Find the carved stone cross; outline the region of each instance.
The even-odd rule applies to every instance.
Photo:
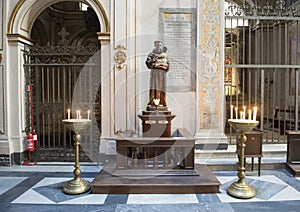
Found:
[[[59,33],[58,31],[58,35],[62,37],[62,39],[58,42],[64,44],[68,41],[67,40],[66,38],[69,34],[64,27],[63,27]]]

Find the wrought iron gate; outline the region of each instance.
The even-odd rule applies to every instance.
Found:
[[[286,138],[285,131],[298,129],[298,125],[299,103],[298,98],[299,88],[299,78],[298,74],[300,67],[300,62],[299,58],[300,50],[300,20],[299,15],[292,1],[272,0],[274,1],[259,1],[261,5],[254,5],[254,1],[244,0],[242,4],[236,4],[231,1],[226,2],[225,9],[226,35],[226,44],[225,53],[226,57],[225,66],[225,88],[227,115],[229,117],[230,104],[231,105],[241,108],[244,106],[248,108],[258,107],[259,112],[258,119],[261,122],[259,127],[264,133],[264,142],[285,142]],[[232,130],[227,124],[226,132],[234,137]]]
[[[38,136],[40,157],[39,160],[44,161],[74,161],[75,152],[74,151],[72,132],[63,125],[62,120],[67,118],[67,109],[71,109],[75,113],[76,110],[81,110],[82,116],[86,116],[86,112],[90,110],[92,122],[91,126],[82,135],[80,156],[82,160],[96,160],[100,134],[99,130],[100,118],[100,84],[99,47],[92,45],[86,47],[80,46],[75,47],[71,46],[52,46],[48,45],[43,47],[36,45],[31,47],[26,47],[24,51],[24,65],[26,85],[32,85],[32,96],[33,108],[31,108],[29,98],[27,103],[27,126],[34,126]],[[30,118],[32,114],[34,119]]]

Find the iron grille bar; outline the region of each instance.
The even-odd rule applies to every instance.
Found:
[[[263,80],[265,77],[264,69],[262,69],[260,73],[261,73],[261,92],[260,94],[261,98],[260,107],[260,123],[264,123],[264,110],[265,106],[264,108],[265,105],[264,100],[265,102],[264,89],[264,80]],[[263,130],[263,125],[261,125],[261,130]]]
[[[55,147],[57,146],[56,141],[57,143],[56,138],[56,121],[57,115],[53,111],[52,115],[51,120],[52,118],[52,135],[53,139],[52,137],[53,146]],[[55,71],[55,67],[50,68],[53,70],[51,70],[52,76],[52,84],[51,88],[52,92],[52,102],[55,103],[56,103],[55,92],[55,75],[54,77]],[[55,112],[56,110],[56,108],[54,108],[54,110]]]
[[[51,131],[49,130],[51,130],[50,126],[51,120],[51,115],[53,115],[49,113],[49,111],[46,112],[48,112],[47,114],[47,142],[48,146],[46,147],[51,148],[51,139],[50,135],[51,137]],[[46,70],[47,82],[46,80],[47,84],[47,103],[50,103],[50,79],[49,75],[50,75],[49,71],[49,67],[47,67]]]
[[[288,16],[290,17],[280,16],[225,16],[225,19],[230,19],[234,20],[237,19],[254,20],[259,20],[257,19],[261,20],[266,21],[264,20],[271,21],[298,21],[299,19],[299,17],[292,17]]]
[[[46,66],[44,65],[51,66],[58,66],[63,67],[67,65],[68,66],[77,66],[82,67],[83,65],[92,66],[99,66],[96,64],[91,63],[85,64],[81,64],[77,63],[71,64],[63,64],[59,63],[55,64],[56,63],[48,64],[33,63],[31,64],[24,64],[25,68],[27,66]]]
[[[296,11],[287,4],[282,1],[276,1],[276,4],[281,4],[287,7],[280,7],[258,8],[257,13],[248,15],[253,5],[248,6],[244,0],[240,5],[228,1],[230,7],[225,9],[226,37],[226,47],[231,49],[224,50],[233,58],[231,63],[225,63],[225,69],[230,69],[234,72],[232,77],[236,81],[229,83],[225,83],[226,89],[231,92],[225,92],[226,96],[227,107],[233,104],[237,106],[247,105],[249,108],[255,105],[259,107],[259,112],[258,116],[260,123],[259,129],[263,131],[265,142],[286,142],[286,130],[297,130],[299,117],[299,72],[300,68],[298,35],[300,31],[299,23],[300,17],[296,16]],[[230,143],[233,131],[230,127]]]
[[[24,54],[27,56],[36,56],[40,57],[41,55],[44,56],[63,56],[61,55],[66,56],[90,56],[93,54],[89,53],[69,53],[65,52],[64,54],[64,52],[60,53],[53,53],[55,52],[47,53],[40,52],[38,53],[31,53],[25,52]]]
[[[63,67],[62,69],[63,77],[62,75],[63,79],[62,87],[63,103],[63,110],[65,115],[65,110],[66,112],[68,108],[69,108],[67,96],[66,91],[67,93],[66,89],[66,85],[67,85],[66,81],[67,77],[66,79],[66,74],[65,67]],[[66,136],[64,136],[63,139],[63,149],[64,159],[66,162],[67,157],[66,152]],[[67,127],[63,126],[63,135],[66,135],[67,133],[66,128]]]
[[[39,131],[41,132],[43,137],[42,136],[43,147],[47,146],[45,145],[46,141],[45,136],[46,135],[45,132],[45,114],[43,113],[41,118],[43,119],[41,121],[42,125],[42,129]],[[42,67],[42,71],[40,72],[42,72],[41,89],[43,91],[45,90],[45,78],[44,67]],[[45,101],[45,93],[46,92],[41,92],[42,98],[41,97],[41,102],[44,103]]]
[[[59,74],[59,70],[57,67],[56,73],[57,71],[56,77],[57,75],[57,100],[58,104],[61,104],[61,94],[60,96],[61,92],[59,91],[62,91],[61,86],[61,75]],[[58,146],[62,146],[61,139],[61,124],[62,124],[60,120],[62,120],[64,117],[60,115],[57,116],[58,130],[57,134],[58,140]],[[64,104],[63,107],[63,111],[67,111],[64,108]]]
[[[23,53],[24,59],[24,70],[29,73],[30,69],[34,70],[27,77],[34,77],[33,81],[34,85],[35,97],[36,128],[38,132],[40,146],[40,150],[48,152],[49,151],[55,152],[54,157],[55,161],[59,158],[65,161],[70,160],[74,160],[69,157],[74,157],[72,132],[66,129],[62,123],[62,119],[66,118],[65,115],[68,108],[72,109],[73,90],[80,74],[83,69],[87,70],[91,76],[97,70],[99,70],[99,65],[97,59],[92,61],[88,60],[99,51],[99,47],[90,45],[86,47],[80,46],[76,47],[64,46],[52,46],[48,45],[44,47],[38,46],[26,46]],[[81,143],[85,145],[87,151],[92,151],[93,147],[90,146],[94,143],[92,136],[83,136]],[[84,80],[92,80],[85,77],[79,80],[80,89],[87,90],[87,86],[92,86],[91,89],[95,88]],[[80,93],[80,105],[92,100]],[[74,111],[77,106],[79,110],[86,106],[78,105],[74,105]]]
[[[275,68],[282,70],[280,71],[285,71],[285,69],[300,69],[300,65],[287,65],[265,64],[234,64],[232,65],[225,65],[225,68],[240,68],[257,69],[277,69]]]
[[[299,88],[299,71],[297,68],[295,71],[295,130],[298,130],[298,111],[299,109],[298,110],[299,101],[298,103],[299,99],[299,94],[298,96]]]

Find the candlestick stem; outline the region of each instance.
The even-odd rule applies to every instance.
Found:
[[[75,133],[74,138],[73,136],[75,147],[75,162],[73,174],[74,174],[74,179],[71,180],[67,182],[63,189],[64,193],[69,194],[81,194],[86,192],[90,190],[90,183],[84,179],[80,177],[81,172],[80,168],[79,159],[79,151],[80,141],[81,137],[80,132],[84,129],[89,125],[91,121],[86,119],[66,119],[62,121],[65,125]]]
[[[247,120],[243,119],[241,120],[231,119],[233,120],[229,120],[229,124],[235,129],[240,132],[239,133],[238,141],[240,154],[239,160],[239,164],[238,173],[237,175],[239,179],[235,182],[230,185],[227,189],[227,193],[232,196],[234,197],[241,198],[245,199],[255,197],[256,193],[255,189],[244,181],[245,176],[246,176],[245,172],[244,157],[244,152],[246,145],[247,138],[245,134],[245,131],[249,131],[253,129],[254,127],[258,125],[259,121]]]

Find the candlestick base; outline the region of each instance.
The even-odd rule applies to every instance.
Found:
[[[232,196],[238,198],[244,199],[248,199],[254,197],[256,194],[256,192],[254,188],[245,182],[244,181],[240,182],[241,181],[237,181],[233,183],[227,188],[227,193]]]
[[[84,179],[79,177],[78,179],[74,178],[74,179],[67,182],[63,189],[64,193],[73,195],[77,194],[81,194],[86,192],[90,190],[90,183]]]

